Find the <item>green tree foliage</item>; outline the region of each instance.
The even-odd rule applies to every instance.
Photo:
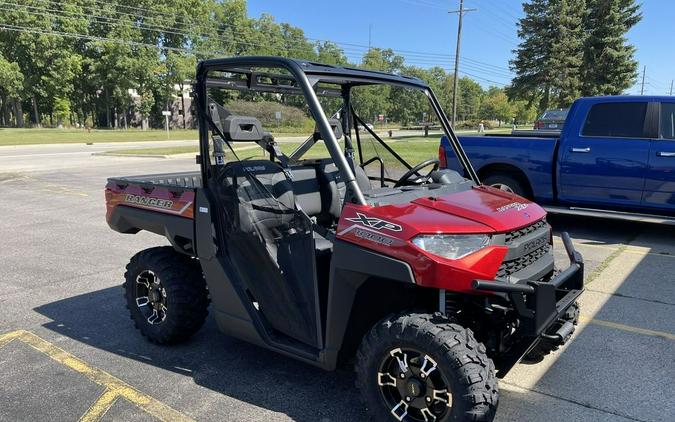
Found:
[[[509,88],[509,97],[516,99],[524,99],[531,103],[541,101],[540,107],[547,108],[550,100],[551,86],[553,82],[553,74],[549,65],[552,48],[554,42],[553,19],[549,10],[549,0],[532,0],[522,4],[525,15],[518,23],[518,35],[521,41],[514,53],[515,57],[511,62],[511,68],[516,74]]]
[[[518,23],[518,34],[522,41],[514,52],[516,57],[511,61],[511,68],[517,74],[508,90],[510,99],[524,100],[531,104],[537,104],[539,110],[556,107],[567,107],[581,95],[619,94],[633,84],[638,69],[634,57],[635,47],[628,45],[624,34],[640,20],[639,6],[632,0],[531,0],[522,4],[525,15]]]
[[[71,113],[70,102],[67,98],[59,97],[54,99],[53,113],[57,120],[57,127],[63,127],[63,122],[68,119]]]
[[[637,73],[637,63],[634,59],[635,47],[628,44],[624,34],[641,20],[640,7],[634,0],[587,0],[588,13],[586,17],[584,26],[589,31],[584,43],[584,81],[582,89],[583,95],[613,95],[620,94],[634,83]]]
[[[22,0],[0,11],[0,24],[15,28],[0,30],[0,125],[22,127],[24,115],[28,115],[33,125],[46,124],[52,126],[71,124],[102,128],[119,128],[134,125],[162,127],[164,120],[160,112],[171,107],[185,110],[185,99],[180,97],[194,77],[195,64],[201,59],[241,55],[277,55],[338,65],[361,66],[368,69],[406,74],[425,80],[435,91],[443,107],[449,111],[452,97],[452,76],[440,67],[427,69],[406,65],[404,59],[389,49],[372,48],[365,53],[360,64],[350,63],[343,49],[335,43],[308,39],[300,28],[275,20],[273,16],[264,14],[258,18],[249,18],[245,0]],[[404,124],[417,124],[432,116],[428,101],[423,94],[380,86],[355,89],[354,106],[365,121],[372,122],[382,113],[390,120]],[[484,92],[479,84],[467,77],[459,81],[459,114],[462,119],[478,119]],[[300,99],[289,96],[263,95],[263,100],[298,108]],[[321,98],[329,114],[337,111],[339,99]],[[289,109],[283,115],[298,122],[302,120]],[[241,94],[235,93],[225,99],[232,101],[243,98]]]
[[[514,117],[514,107],[509,101],[504,89],[493,87],[488,90],[488,91],[483,101],[482,101],[480,113],[481,118],[491,120],[498,120],[501,126],[501,122],[511,122]]]
[[[21,112],[20,101],[23,90],[23,76],[17,63],[8,61],[0,54],[0,100],[2,103],[2,109],[1,118],[4,126],[21,126],[23,122]]]
[[[583,50],[584,29],[583,24],[586,0],[558,0],[553,3],[551,11],[555,17],[554,24],[554,36],[551,48],[551,55],[548,61],[553,77],[551,84],[551,95],[550,102],[557,107],[567,107],[580,95],[582,82]],[[543,108],[548,108],[548,104]]]
[[[467,77],[461,77],[458,81],[459,92],[457,114],[460,120],[473,120],[477,118],[480,110],[481,103],[484,93],[482,87],[475,81]]]

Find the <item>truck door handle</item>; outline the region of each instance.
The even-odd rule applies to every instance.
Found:
[[[661,152],[657,152],[657,156],[662,157],[675,157],[675,152],[667,152],[659,151]]]
[[[579,148],[572,147],[570,150],[571,152],[576,153],[588,153],[591,151],[591,147]]]

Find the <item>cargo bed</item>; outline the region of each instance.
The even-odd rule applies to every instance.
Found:
[[[145,230],[167,237],[176,249],[189,253],[193,253],[193,232],[194,204],[195,192],[202,184],[200,172],[180,172],[159,174],[109,178],[106,188],[107,220],[110,227],[118,232],[127,233],[136,233],[141,230]]]

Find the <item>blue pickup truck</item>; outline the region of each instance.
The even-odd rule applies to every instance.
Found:
[[[494,186],[534,200],[552,212],[675,224],[675,97],[637,96],[581,97],[571,106],[562,132],[523,131],[509,135],[475,136],[458,137],[484,184]],[[443,137],[439,150],[441,165],[458,171],[462,168],[453,154],[448,140]]]

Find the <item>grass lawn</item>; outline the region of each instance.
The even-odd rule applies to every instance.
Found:
[[[387,139],[387,144],[412,165],[416,164],[427,159],[437,157],[440,136],[430,136],[426,138],[418,136]],[[373,139],[363,137],[362,142],[363,160],[365,161],[377,155],[381,157],[387,168],[403,168],[402,164],[391,155],[383,146]],[[187,146],[152,148],[128,149],[112,150],[107,153],[130,155],[172,155],[198,152],[198,146]],[[267,155],[262,149],[255,146],[236,146],[235,150],[241,159],[265,158]],[[307,158],[325,158],[329,156],[324,144],[320,141],[303,156]],[[282,142],[278,144],[283,154],[290,154],[301,144],[297,142]],[[376,168],[377,164],[371,164],[372,168]]]
[[[4,128],[0,130],[0,146],[13,145],[76,143],[127,142],[144,141],[153,141],[168,140],[165,130],[148,130],[144,131],[135,129],[123,130],[92,130],[89,134],[83,129],[25,129]],[[169,139],[182,140],[198,139],[198,130],[171,130]]]
[[[92,130],[89,134],[83,129],[34,129],[0,128],[0,146],[42,144],[81,143],[128,142],[157,141],[167,140],[166,131],[156,129],[143,131],[138,129],[118,130]],[[170,135],[170,140],[198,140],[198,130],[171,130]],[[283,128],[278,128],[280,136],[295,136],[304,134],[294,133],[295,128]],[[505,128],[488,130],[487,133],[510,133],[511,127],[503,127]],[[460,135],[479,135],[474,131],[460,131]],[[432,135],[428,138],[419,138],[429,140],[436,135]],[[183,152],[175,152],[170,154],[178,154]],[[165,153],[156,153],[161,156]],[[145,152],[151,154],[153,152]]]

